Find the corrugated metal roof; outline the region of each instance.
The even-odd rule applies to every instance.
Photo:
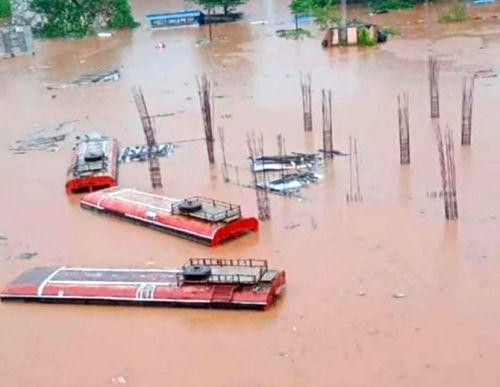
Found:
[[[196,10],[192,9],[193,10],[185,10],[177,12],[171,13],[154,14],[146,15],[146,18],[151,21],[158,20],[165,20],[181,18],[190,17],[198,17],[202,15],[203,14],[200,10]]]

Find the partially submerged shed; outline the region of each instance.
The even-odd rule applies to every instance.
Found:
[[[10,26],[0,27],[0,57],[4,58],[8,58],[25,55],[34,55],[34,49],[32,31],[30,26],[14,26]]]
[[[350,45],[359,45],[359,39],[361,29],[367,29],[368,37],[372,39],[377,43],[386,41],[386,35],[379,29],[378,25],[354,19],[347,23],[345,27],[334,27],[327,30],[325,37],[322,42],[323,47],[341,46]]]

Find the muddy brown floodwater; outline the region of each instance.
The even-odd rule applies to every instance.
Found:
[[[438,7],[425,7],[373,17],[379,23],[398,25],[403,35],[375,48],[321,49],[319,31],[314,38],[296,41],[277,38],[274,31],[290,21],[286,1],[255,1],[243,8],[247,16],[243,22],[214,26],[215,44],[196,47],[196,42],[206,36],[205,27],[151,32],[144,25],[135,31],[119,33],[110,38],[37,42],[37,56],[0,61],[1,146],[0,151],[0,231],[9,238],[0,245],[0,286],[27,268],[48,265],[177,267],[193,256],[268,258],[273,266],[287,270],[288,284],[285,296],[268,312],[0,303],[0,386],[102,386],[125,383],[134,386],[499,386],[498,359],[500,348],[500,204],[500,133],[499,129],[500,78],[477,80],[471,148],[459,147],[462,76],[487,67],[500,71],[500,27],[495,18],[445,26],[435,23]],[[216,84],[216,124],[225,126],[229,162],[247,166],[246,132],[263,132],[267,151],[276,152],[276,134],[284,134],[288,150],[311,151],[321,147],[320,88],[333,89],[334,147],[347,151],[349,134],[358,138],[362,203],[347,206],[348,159],[340,157],[326,164],[322,181],[307,188],[303,202],[271,196],[272,221],[262,224],[261,231],[213,249],[81,210],[77,198],[67,198],[64,191],[65,171],[72,152],[69,140],[57,153],[10,154],[8,146],[34,129],[66,120],[78,120],[77,133],[99,130],[131,145],[144,142],[130,87],[141,85],[152,112],[176,114],[156,121],[159,141],[199,138],[203,135],[195,77],[205,71]],[[175,197],[198,194],[240,203],[247,214],[256,214],[254,191],[222,182],[219,167],[209,169],[203,142],[181,145],[172,156],[161,160],[165,194]],[[441,90],[441,123],[454,129],[459,212],[460,218],[455,224],[444,221],[443,203],[427,194],[440,190],[440,174],[428,103],[427,56],[432,53],[442,55]],[[399,166],[396,94],[407,91],[410,96],[411,166]],[[81,88],[47,91],[44,84],[69,82],[85,73],[113,67],[123,67],[123,78],[117,82]],[[314,133],[303,134],[298,72],[311,70],[313,79]],[[120,184],[150,190],[146,165],[128,164],[121,167]],[[184,7],[184,3],[133,0],[134,13],[142,21],[145,14]],[[477,7],[473,13],[489,17],[500,14],[500,6]],[[25,251],[39,252],[31,260],[17,258]],[[372,20],[360,8],[351,12]],[[155,49],[157,42],[165,42],[166,50]],[[264,25],[250,24],[257,20],[269,21]]]

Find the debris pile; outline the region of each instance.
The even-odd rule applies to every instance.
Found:
[[[300,189],[323,178],[313,170],[321,166],[322,160],[318,153],[309,154],[292,152],[292,154],[285,154],[278,156],[258,156],[251,158],[251,171],[268,175],[257,184],[255,186],[260,189],[264,189],[273,193],[288,196],[300,197]]]
[[[283,177],[274,180],[266,181],[265,186],[259,185],[260,188],[267,188],[269,191],[281,194],[293,196],[294,195],[298,195],[301,188],[311,183],[316,182],[321,179],[321,176],[315,173],[310,171],[300,172],[289,174]]]
[[[475,72],[474,73],[474,78],[490,78],[497,77],[497,73],[491,68],[487,69],[479,70]]]
[[[161,144],[154,145],[150,147],[146,145],[126,147],[121,149],[119,154],[118,161],[124,163],[134,161],[139,161],[141,162],[149,160],[152,157],[160,157],[167,156],[173,153],[175,145],[171,143],[165,143]]]
[[[102,72],[93,74],[89,74],[83,75],[74,81],[68,84],[60,84],[48,85],[46,86],[47,90],[60,89],[64,89],[70,87],[79,87],[108,82],[115,81],[119,80],[121,76],[121,72],[118,68]]]
[[[60,143],[64,141],[68,135],[74,131],[74,125],[76,121],[67,121],[59,124],[54,128],[50,128],[42,129],[29,135],[23,139],[15,141],[15,143],[8,149],[14,154],[23,154],[34,151],[57,152],[60,147]]]
[[[310,169],[321,165],[321,159],[320,155],[316,153],[313,154],[299,153],[294,152],[290,155],[276,156],[258,156],[253,159],[251,165],[252,170],[256,172],[273,172],[285,170],[301,170]]]

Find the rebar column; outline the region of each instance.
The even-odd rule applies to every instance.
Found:
[[[214,151],[213,121],[213,100],[211,97],[211,85],[206,75],[207,74],[203,74],[200,80],[198,77],[197,80],[198,90],[201,108],[204,127],[205,133],[205,137],[209,162],[211,164],[215,164]]]
[[[300,73],[301,88],[302,96],[303,118],[304,131],[309,132],[313,130],[312,115],[312,96],[311,87],[312,83],[311,76],[311,72],[304,74]]]
[[[431,118],[438,118],[440,114],[439,111],[439,77],[440,67],[439,62],[436,56],[429,56],[428,61],[428,76],[429,80],[430,102],[430,112]]]
[[[409,122],[409,98],[407,93],[403,93],[398,95],[398,116],[399,130],[400,152],[400,162],[402,165],[406,164],[410,164],[410,145]]]
[[[333,158],[334,154],[333,150],[332,119],[332,91],[323,89],[322,92],[322,106],[323,128],[323,152],[325,158]]]
[[[470,77],[466,77],[463,79],[462,102],[462,120],[461,143],[462,146],[469,146],[471,143],[472,115],[473,107],[473,94],[475,82],[474,76]]]

